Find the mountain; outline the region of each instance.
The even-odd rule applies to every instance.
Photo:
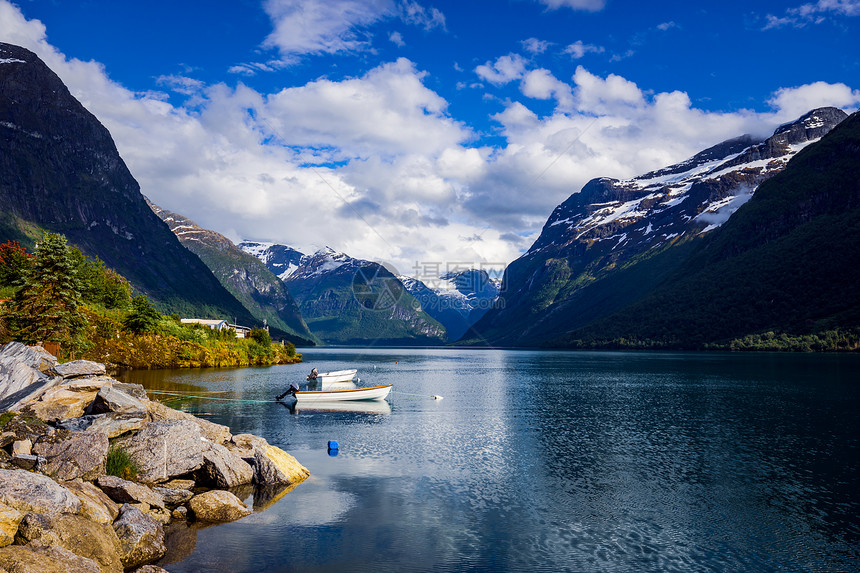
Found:
[[[860,113],[854,113],[819,141],[796,155],[782,172],[762,184],[750,201],[736,212],[719,232],[707,237],[677,269],[670,279],[643,299],[584,328],[563,335],[549,342],[552,346],[611,345],[622,339],[694,348],[759,337],[766,340],[781,336],[827,336],[827,331],[847,332],[860,326],[860,194]]]
[[[270,243],[248,242],[243,242],[238,245],[240,249],[260,260],[268,269],[282,280],[286,280],[288,276],[297,269],[305,255],[298,251],[289,247],[282,245]]]
[[[236,317],[248,323],[253,317],[217,280],[198,257],[183,247],[166,225],[149,209],[137,183],[122,160],[108,130],[72,96],[60,79],[35,54],[21,47],[0,43],[0,231],[0,241],[17,240],[31,249],[41,235],[40,228],[63,234],[86,255],[102,259],[106,265],[127,278],[137,291],[148,296],[160,311],[198,317]]]
[[[278,245],[264,247],[258,243],[242,243],[242,248],[266,262],[272,272],[280,271],[284,281],[297,302],[311,332],[327,343],[347,345],[437,345],[446,342],[445,328],[421,309],[421,305],[404,287],[398,278],[380,264],[353,258],[328,248],[298,258],[298,266],[290,269],[289,259],[276,254],[290,254],[291,249]]]
[[[439,278],[422,281],[412,277],[398,276],[407,291],[420,303],[422,309],[445,327],[450,341],[456,341],[489,310],[499,295],[500,281],[491,279],[485,270],[470,269],[465,271],[444,273]]]
[[[747,135],[729,140],[703,151],[684,162],[625,181],[606,178],[593,179],[554,210],[537,240],[527,253],[509,265],[506,271],[506,288],[497,305],[476,324],[469,342],[502,345],[539,345],[598,320],[638,300],[660,284],[689,257],[700,241],[717,230],[753,196],[759,186],[782,171],[793,157],[845,119],[846,114],[835,108],[820,108],[778,128],[771,137],[759,142]]]
[[[296,303],[286,287],[260,260],[240,249],[224,236],[212,231],[201,228],[188,218],[163,209],[148,201],[153,212],[167,224],[183,245],[202,260],[226,289],[249,310],[256,320],[251,326],[266,322],[274,338],[285,338],[297,345],[314,345],[314,339],[303,319]]]

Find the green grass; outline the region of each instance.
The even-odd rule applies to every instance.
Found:
[[[106,474],[115,476],[123,479],[132,481],[135,480],[140,470],[139,466],[122,446],[114,445],[109,449],[106,460]]]

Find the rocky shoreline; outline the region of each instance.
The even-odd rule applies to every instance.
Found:
[[[254,510],[263,510],[309,476],[309,471],[290,455],[253,434],[232,435],[229,428],[172,409],[148,397],[141,385],[121,383],[106,375],[104,365],[84,360],[61,364],[43,349],[12,342],[0,348],[0,573],[19,571],[50,572],[82,571],[105,572],[135,571],[145,573],[165,570],[150,564],[164,558],[170,544],[189,545],[187,533],[207,524],[233,521],[253,513],[235,493],[245,496],[254,493]],[[118,451],[135,467],[134,475],[107,475],[107,466]],[[170,532],[177,533],[180,540],[171,542]]]

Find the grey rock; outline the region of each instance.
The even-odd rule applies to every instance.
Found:
[[[149,505],[164,508],[165,506],[165,500],[161,494],[144,485],[125,480],[115,476],[104,475],[95,480],[98,487],[113,500],[119,503],[145,503]]]
[[[164,483],[162,487],[168,488],[190,490],[194,488],[196,484],[194,480],[188,479],[175,479]]]
[[[65,379],[87,376],[97,376],[104,375],[106,371],[104,364],[102,364],[86,360],[77,360],[53,366],[48,372],[55,376],[59,376]]]
[[[140,468],[138,479],[145,483],[157,483],[195,471],[203,465],[203,452],[209,449],[209,442],[203,439],[199,425],[189,420],[165,420],[146,425],[140,432],[133,436],[122,439],[121,444]]]
[[[112,412],[116,413],[131,414],[136,416],[143,417],[147,411],[147,406],[140,400],[112,386],[103,386],[99,391],[92,403],[87,410],[86,414],[96,414]]]
[[[142,384],[126,383],[116,381],[112,381],[113,388],[123,392],[141,401],[148,401],[149,399]]]
[[[120,511],[120,516],[114,524],[114,529],[120,541],[122,562],[125,567],[129,568],[155,561],[165,554],[164,531],[162,524],[153,518],[128,504],[124,504]]]
[[[179,506],[173,510],[171,515],[173,519],[178,520],[186,520],[188,516],[188,509],[184,506]]]
[[[261,485],[294,484],[302,482],[310,475],[309,470],[299,463],[296,458],[279,448],[270,445],[267,449],[255,449],[254,464],[254,484]]]
[[[79,513],[81,506],[80,500],[71,492],[46,476],[22,470],[0,470],[0,502],[12,507],[22,512],[53,513]]]
[[[65,430],[57,430],[54,434],[42,437],[33,447],[34,453],[44,456],[47,461],[44,471],[50,476],[60,480],[70,480],[78,478],[92,479],[104,473],[105,465],[109,444],[107,436],[101,433],[87,432],[76,432]]]
[[[160,567],[153,565],[145,565],[136,569],[135,569],[133,573],[169,573],[168,571]]]
[[[56,423],[58,428],[77,431],[100,432],[106,434],[108,438],[114,438],[129,432],[141,429],[146,424],[146,418],[135,414],[107,413],[86,415],[80,417],[61,420]]]
[[[3,426],[3,435],[5,436],[11,433],[15,438],[11,441],[25,440],[29,440],[33,443],[37,442],[40,437],[53,433],[55,430],[40,420],[35,419],[31,417],[20,415],[16,415]]]
[[[201,483],[224,489],[251,483],[254,476],[254,470],[246,461],[232,453],[224,446],[217,444],[212,444],[210,449],[203,453],[203,466],[198,472]]]
[[[26,470],[30,470],[41,471],[47,463],[45,458],[41,456],[29,454],[15,454],[11,456],[10,461],[13,465]]]
[[[40,381],[46,380],[50,377],[42,373],[56,364],[56,359],[39,347],[29,347],[18,342],[10,342],[0,348],[0,400],[18,392]]]
[[[154,487],[153,491],[162,497],[165,505],[173,506],[180,505],[186,502],[192,498],[194,494],[190,490],[186,489],[159,487]]]
[[[147,404],[149,413],[153,421],[172,420],[178,419],[191,421],[199,426],[203,436],[214,443],[221,444],[225,444],[231,440],[232,435],[229,428],[197,417],[190,414],[173,409],[154,400],[150,400]]]
[[[91,483],[76,480],[64,482],[64,487],[76,495],[81,500],[81,508],[80,515],[98,523],[112,524],[119,514],[119,505],[115,502],[100,489]]]

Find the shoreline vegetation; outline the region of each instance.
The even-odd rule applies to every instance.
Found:
[[[33,255],[14,241],[0,244],[0,344],[16,340],[26,344],[42,344],[61,360],[85,359],[105,364],[108,370],[255,366],[299,363],[303,359],[291,342],[273,341],[267,329],[259,327],[252,328],[247,338],[237,338],[235,329],[214,330],[199,324],[182,324],[179,315],[162,316],[144,295],[134,296],[129,281],[105,266],[101,260],[90,261],[75,247],[68,245],[63,235],[45,232]]]

